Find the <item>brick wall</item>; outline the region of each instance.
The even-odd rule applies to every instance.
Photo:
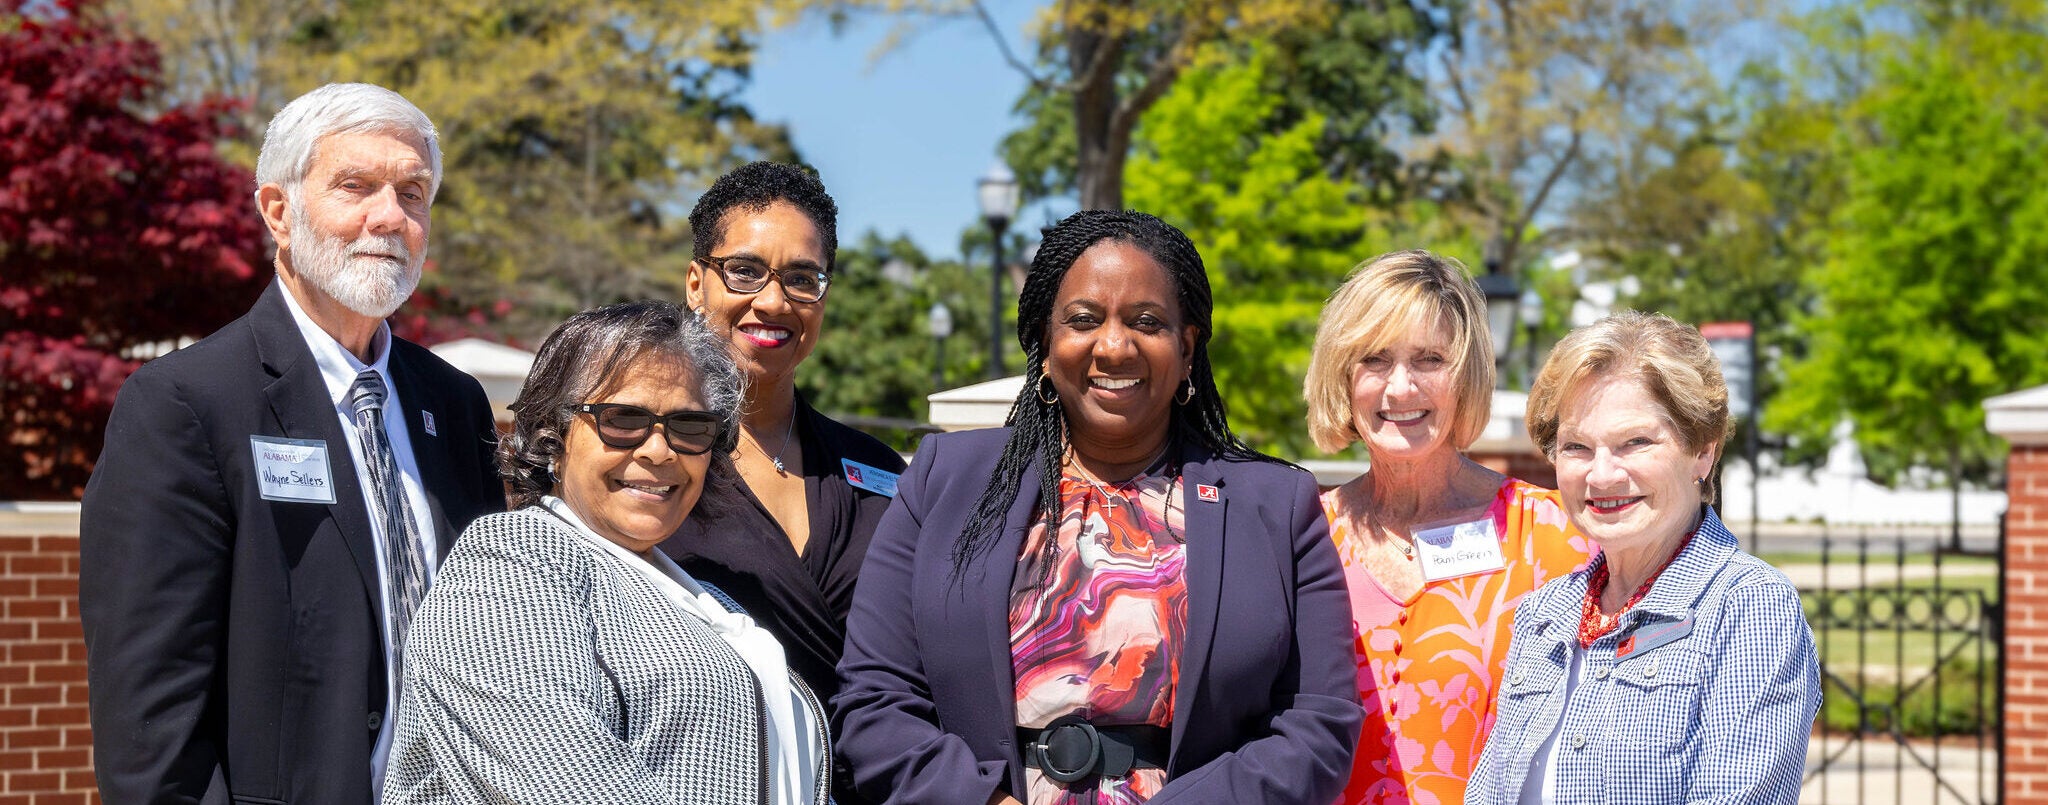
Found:
[[[5,650],[0,656],[0,708],[0,805],[82,805],[100,802],[94,787],[87,708],[85,656],[77,610],[78,541],[74,506],[68,511],[24,514],[0,508],[0,644]]]
[[[2004,599],[2006,611],[2004,652],[2006,658],[2004,723],[2006,803],[2048,803],[2048,444],[2015,444],[2009,453],[2007,483],[2009,504],[2005,522],[2007,537]]]

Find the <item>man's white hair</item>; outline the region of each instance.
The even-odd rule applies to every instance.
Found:
[[[255,172],[256,185],[277,184],[294,200],[316,156],[316,144],[327,135],[345,133],[385,133],[416,136],[425,141],[432,175],[428,198],[431,203],[442,180],[442,156],[435,127],[423,112],[396,92],[377,85],[361,83],[328,84],[296,98],[280,110],[268,124]]]

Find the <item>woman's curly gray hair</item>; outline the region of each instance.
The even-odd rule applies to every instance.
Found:
[[[705,409],[721,417],[722,426],[704,483],[707,488],[725,481],[734,471],[730,458],[738,437],[744,380],[729,350],[729,342],[712,331],[704,321],[672,303],[652,300],[614,304],[578,313],[563,323],[543,343],[517,400],[509,406],[514,418],[511,432],[501,439],[497,454],[500,473],[508,484],[514,508],[531,505],[554,489],[557,480],[551,466],[563,455],[565,435],[575,415],[572,406],[592,401],[626,383],[626,375],[650,355],[679,360],[688,366],[695,393]]]

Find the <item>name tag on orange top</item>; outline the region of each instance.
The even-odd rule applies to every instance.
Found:
[[[1412,536],[1425,581],[1435,581],[1497,571],[1504,567],[1504,559],[1492,518],[1488,517],[1475,521],[1428,526],[1418,529]]]

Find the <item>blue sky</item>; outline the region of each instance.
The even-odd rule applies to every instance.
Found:
[[[1000,138],[1017,124],[1010,111],[1026,80],[1003,61],[985,27],[971,17],[922,20],[911,38],[875,61],[869,53],[886,37],[896,17],[857,16],[836,36],[821,18],[766,34],[745,99],[760,119],[788,124],[800,154],[817,168],[840,208],[840,241],[850,243],[872,228],[887,234],[908,233],[931,257],[957,257],[959,233],[980,221],[975,198],[976,181],[995,163]],[[1030,58],[1024,31],[1040,4],[1031,0],[990,0],[988,5],[1021,57]],[[1034,223],[1043,214],[1035,211],[1020,216]]]

